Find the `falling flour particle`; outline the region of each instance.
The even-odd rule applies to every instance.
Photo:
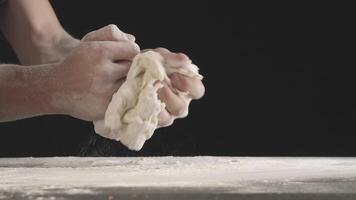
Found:
[[[127,75],[126,80],[113,96],[105,114],[104,120],[94,122],[96,133],[100,134],[101,136],[119,141],[130,149],[137,151],[141,149],[145,141],[149,139],[153,134],[158,125],[158,115],[165,108],[165,104],[158,99],[158,90],[163,87],[162,82],[166,82],[169,87],[181,98],[187,102],[187,107],[191,99],[186,93],[179,90],[173,87],[168,76],[173,73],[179,73],[194,78],[202,79],[202,77],[198,72],[198,67],[190,62],[183,66],[170,66],[159,53],[152,51],[147,51],[136,56]],[[185,112],[180,117],[188,115],[188,107]]]

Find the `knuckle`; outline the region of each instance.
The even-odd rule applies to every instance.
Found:
[[[88,33],[80,40],[85,41],[89,41],[93,39],[93,35],[95,35],[93,33],[95,32],[90,32]]]
[[[122,32],[118,27],[118,26],[114,24],[110,24],[105,27],[109,32],[113,34],[116,33],[121,33]]]
[[[162,47],[158,47],[154,50],[159,52],[161,53],[164,52],[168,52],[170,51],[166,48]]]
[[[126,33],[126,37],[127,36],[129,40],[134,42],[136,39],[136,37],[132,34],[130,34]]]
[[[203,84],[201,84],[201,86],[199,87],[201,87],[198,91],[196,96],[195,99],[199,99],[202,98],[205,94],[206,90]]]
[[[116,26],[118,25],[112,24],[107,25],[105,28],[108,28],[106,29],[113,31],[118,30],[120,29]]]
[[[125,44],[123,44],[122,48],[125,49],[126,53],[127,51],[128,56],[133,57],[140,53],[140,48],[138,44],[134,42],[128,41],[124,41]]]
[[[178,116],[184,116],[187,112],[187,108],[186,108],[187,106],[182,103],[182,104],[175,107],[171,112],[173,115]]]
[[[112,40],[116,40],[116,41],[120,40],[125,39],[126,36],[124,34],[116,25],[112,24],[111,24],[107,26],[107,31],[108,29],[107,33],[108,37],[112,39]]]
[[[168,117],[167,117],[161,120],[160,125],[162,127],[166,127],[172,125],[174,121],[174,117],[170,116]]]
[[[133,52],[137,54],[140,52],[140,48],[138,44],[133,42],[132,44]]]
[[[128,36],[124,32],[119,29],[117,25],[113,24],[111,24],[106,27],[108,31],[108,37],[115,41],[125,40],[129,40]]]
[[[138,44],[134,42],[130,41],[122,41],[124,45],[129,47],[130,49],[131,50],[137,52],[141,51],[140,50],[140,48]]]
[[[180,77],[179,81],[180,79],[179,85],[179,89],[183,91],[189,91],[191,87],[191,86],[188,80],[182,77]]]

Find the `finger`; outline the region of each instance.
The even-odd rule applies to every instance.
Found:
[[[112,97],[114,94],[115,93],[119,90],[124,82],[125,79],[123,79],[125,78],[121,79],[112,83],[110,88],[111,94],[109,98],[110,98],[111,101]]]
[[[164,82],[164,87],[163,87],[158,91],[159,99],[165,103],[166,104],[166,108],[169,113],[175,116],[180,116],[184,115],[187,111],[187,109],[186,102],[178,96],[172,92],[170,88]]]
[[[127,38],[131,41],[134,42],[135,42],[136,39],[134,35],[126,33]]]
[[[162,47],[157,47],[159,48],[155,48],[154,51],[156,51],[162,54],[168,53],[171,52],[167,49]]]
[[[161,111],[158,117],[158,123],[159,127],[165,127],[169,126],[173,123],[174,119],[174,117],[165,109],[162,111]]]
[[[131,60],[140,52],[140,48],[136,43],[129,41],[111,42],[113,41],[103,41],[102,44],[103,46],[101,47],[105,49],[105,52],[109,59],[110,59],[115,62],[117,61],[124,60]]]
[[[140,51],[140,53],[144,53],[148,51],[152,51],[154,49],[144,49]]]
[[[97,30],[91,32],[85,35],[82,39],[82,41],[116,41],[129,40],[129,36],[120,30],[116,25],[112,24],[111,24]]]
[[[205,88],[203,84],[200,79],[191,78],[181,74],[175,73],[173,73],[170,77],[172,84],[172,86],[183,92],[187,92],[189,96],[193,99],[197,99],[201,98],[204,94],[205,92]]]
[[[156,48],[155,51],[160,53],[165,59],[168,65],[176,67],[181,66],[183,66],[189,63],[191,63],[191,61],[188,56],[182,53],[176,53],[170,52],[168,49],[160,47],[158,48]]]
[[[113,63],[112,68],[113,66],[112,73],[114,74],[121,75],[117,80],[121,79],[126,77],[128,73],[131,66],[132,61],[118,61],[120,62]]]
[[[119,61],[121,62],[113,63],[109,63],[107,67],[103,69],[106,75],[108,81],[113,82],[111,83],[115,84],[124,79],[126,79],[126,77],[129,71],[131,62],[127,61]]]

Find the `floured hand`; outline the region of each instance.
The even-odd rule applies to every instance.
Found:
[[[105,112],[113,94],[118,90],[125,78],[130,67],[132,59],[138,54],[140,50],[139,46],[130,39],[114,25],[109,25],[98,30],[87,34],[82,40],[77,47],[73,49],[69,55],[64,60],[58,64],[53,72],[53,78],[57,84],[56,88],[53,92],[52,105],[59,113],[67,114],[80,119],[91,121],[103,119]]]
[[[165,127],[171,125],[176,118],[181,118],[186,117],[188,113],[188,109],[190,101],[177,95],[172,89],[168,87],[167,83],[163,83],[164,87],[159,90],[159,99],[165,103],[166,105],[165,109],[160,113],[159,118],[159,127]],[[189,77],[182,74],[177,73],[173,73],[169,75],[173,87],[181,91],[186,92],[189,97],[193,99],[199,99],[204,95],[205,89],[200,78]],[[180,66],[185,67],[193,62],[189,59],[189,57],[182,53],[177,53],[171,52],[164,48],[156,48],[155,51],[160,53],[163,57],[168,65],[173,66]]]
[[[150,51],[142,53],[135,57],[126,80],[113,97],[106,112],[104,120],[94,122],[96,132],[105,137],[120,141],[131,150],[140,150],[146,140],[150,138],[158,126],[167,126],[171,124],[175,118],[187,116],[188,112],[188,106],[192,98],[196,99],[201,97],[204,92],[204,87],[201,82],[202,77],[198,72],[198,68],[183,54],[174,54],[163,48],[159,48],[155,51]]]
[[[65,59],[71,52],[74,49],[82,42],[89,41],[113,41],[128,40],[134,42],[135,38],[132,34],[125,33],[118,29],[116,25],[111,24],[97,30],[90,32],[84,36],[83,40],[78,40],[67,33],[63,32],[58,39],[51,43],[47,44],[47,43],[40,45],[38,43],[36,50],[32,52],[37,54],[35,56],[31,55],[37,59],[33,60],[32,58],[32,62],[26,64],[37,64],[52,63],[59,62]]]

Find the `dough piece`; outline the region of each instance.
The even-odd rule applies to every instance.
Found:
[[[96,132],[104,137],[119,141],[130,149],[138,151],[141,149],[145,141],[149,139],[153,134],[158,125],[158,114],[165,108],[165,104],[159,100],[157,91],[163,86],[162,81],[166,82],[171,89],[181,98],[187,102],[187,107],[191,100],[186,93],[172,87],[170,80],[168,77],[171,73],[179,73],[191,77],[202,79],[202,77],[198,72],[198,68],[195,64],[188,63],[184,66],[171,66],[167,64],[159,53],[149,50],[136,56],[127,75],[127,79],[113,96],[105,114],[104,121],[94,123]],[[185,112],[181,117],[188,115],[188,107]]]

